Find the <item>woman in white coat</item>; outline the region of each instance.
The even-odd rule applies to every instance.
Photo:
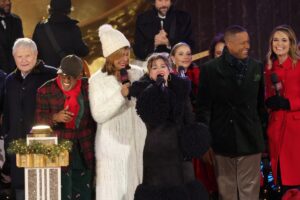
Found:
[[[146,129],[144,124],[136,113],[135,106],[135,98],[128,98],[130,83],[139,79],[144,73],[139,67],[133,66],[129,66],[130,48],[129,42],[122,33],[106,24],[99,27],[99,35],[102,46],[103,54],[106,60],[103,68],[98,70],[89,80],[90,103],[92,115],[97,124],[97,129],[95,145],[96,159],[96,200],[133,200],[135,189],[142,182],[143,166],[142,164],[144,143],[146,134]]]

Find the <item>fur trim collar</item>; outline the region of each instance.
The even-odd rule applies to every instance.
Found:
[[[185,105],[188,100],[189,95],[191,86],[191,82],[187,79],[183,79],[176,76],[176,75],[171,74],[168,83],[168,89],[163,91],[158,87],[156,85],[154,81],[150,79],[148,75],[143,76],[138,82],[134,82],[130,90],[131,95],[138,98],[137,106],[137,110],[144,122],[149,122],[153,124],[160,123],[165,120],[171,120],[180,123],[183,116]],[[157,123],[157,119],[161,119]]]
[[[181,78],[174,74],[170,74],[170,81],[169,79],[168,84],[171,90],[173,90],[176,94],[178,96],[183,98],[187,98],[187,96],[189,96],[191,89],[191,81],[189,79],[185,78]]]
[[[191,89],[191,82],[189,79],[185,79],[181,78],[176,75],[170,73],[168,83],[169,89],[171,89],[176,95],[181,97],[183,98],[187,98],[187,96],[189,96]],[[130,91],[131,95],[131,96],[138,97],[140,93],[150,85],[156,83],[148,76],[150,75],[146,74],[144,76],[140,78],[141,79],[133,83]]]

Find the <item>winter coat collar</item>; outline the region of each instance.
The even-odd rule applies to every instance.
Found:
[[[29,76],[31,74],[39,74],[44,70],[44,66],[45,66],[42,60],[37,60],[36,64],[32,70],[27,76]],[[17,78],[21,79],[21,80],[23,79],[21,73],[21,72],[17,67],[13,73],[15,73]]]
[[[249,57],[243,60],[240,60],[231,55],[228,50],[226,46],[223,51],[223,53],[221,57],[215,59],[221,61],[221,63],[218,67],[218,71],[220,75],[224,77],[231,76],[233,71],[239,73],[240,68],[248,68],[250,61]],[[246,75],[245,73],[244,75]]]
[[[183,118],[185,106],[189,101],[189,96],[191,85],[190,80],[181,78],[173,74],[170,74],[168,80],[168,87],[163,89],[157,86],[155,82],[149,78],[149,75],[146,75],[138,81],[133,83],[131,91],[132,93],[137,94],[137,106],[138,114],[140,115],[144,122],[150,124],[154,126],[160,125],[165,121],[169,121],[176,122],[177,125],[183,122]]]
[[[177,96],[185,98],[188,96],[189,96],[191,89],[191,83],[189,79],[187,78],[181,78],[176,75],[172,74],[170,74],[170,80],[168,81],[168,85],[170,89],[174,91]]]
[[[225,59],[231,66],[236,66],[240,64],[238,63],[241,63],[245,65],[248,65],[249,59],[250,58],[247,58],[242,60],[237,58],[230,54],[230,53],[227,47],[224,47],[223,54],[223,55]]]
[[[191,83],[189,79],[184,79],[179,77],[175,74],[170,73],[168,83],[168,88],[174,92],[178,97],[186,98],[189,94],[191,89]],[[133,85],[131,92],[133,93],[131,95],[135,97],[136,97],[145,89],[151,84],[155,84],[155,81],[151,79],[150,78],[148,74],[145,74],[144,76],[140,78],[140,80],[133,83],[134,87]]]

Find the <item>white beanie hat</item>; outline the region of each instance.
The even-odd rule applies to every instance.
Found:
[[[100,40],[102,44],[102,49],[104,58],[105,57],[107,57],[116,51],[124,47],[130,47],[130,43],[129,42],[123,34],[119,31],[115,29],[109,24],[105,24],[99,27],[99,32],[98,32]]]

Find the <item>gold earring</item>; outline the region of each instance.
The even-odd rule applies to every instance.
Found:
[[[168,75],[168,76],[167,80],[170,81],[171,81],[171,75]]]

